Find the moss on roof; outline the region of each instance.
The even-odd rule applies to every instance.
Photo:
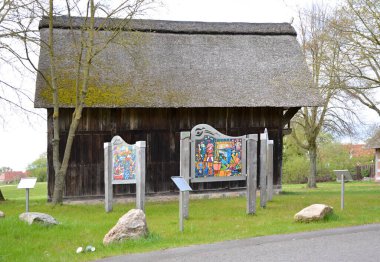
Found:
[[[85,102],[87,107],[262,107],[286,107],[319,106],[321,98],[312,84],[311,76],[292,28],[289,24],[212,23],[179,22],[157,21],[151,20],[143,21],[139,20],[137,24],[133,20],[131,25],[138,25],[139,33],[123,31],[103,50],[94,58],[91,69],[88,96]],[[56,61],[60,99],[63,107],[70,107],[74,105],[75,99],[76,48],[75,42],[79,40],[80,33],[77,29],[73,31],[63,26],[65,21],[57,20],[58,28],[54,29]],[[40,75],[38,75],[36,85],[35,107],[52,107],[52,96],[48,85]],[[48,74],[50,65],[48,51],[42,45],[39,60],[39,70]],[[97,47],[106,42],[111,33],[107,29],[96,33],[96,43]],[[42,41],[48,40],[48,29],[42,26],[40,32]],[[152,27],[151,31],[141,29]]]

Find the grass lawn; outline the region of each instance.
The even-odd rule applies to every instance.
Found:
[[[257,214],[251,216],[245,215],[246,198],[233,198],[194,200],[190,200],[190,219],[185,221],[185,233],[178,232],[178,202],[148,202],[146,206],[147,223],[151,234],[146,240],[130,241],[105,247],[102,243],[103,237],[124,213],[133,208],[132,204],[126,205],[118,204],[114,206],[114,211],[107,214],[104,210],[104,205],[94,204],[52,206],[46,202],[46,183],[38,183],[36,189],[30,190],[30,211],[42,212],[50,214],[62,224],[52,227],[46,227],[35,225],[30,226],[18,219],[18,215],[25,211],[25,190],[19,190],[14,186],[0,186],[4,196],[8,200],[0,203],[0,210],[6,213],[6,217],[0,220],[0,261],[86,261],[109,256],[137,252],[141,252],[174,247],[267,235],[289,233],[363,224],[380,223],[380,184],[369,182],[351,182],[346,184],[345,210],[340,211],[340,183],[320,183],[318,188],[311,190],[305,189],[305,185],[284,185],[283,194],[275,196],[273,201],[268,204],[266,210],[257,206]],[[292,222],[294,214],[304,207],[314,203],[324,203],[334,207],[334,214],[319,222],[305,224]],[[90,245],[97,247],[95,252],[76,254],[76,247]]]

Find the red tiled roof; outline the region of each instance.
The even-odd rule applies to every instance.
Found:
[[[366,148],[366,145],[364,144],[344,144],[346,145],[342,145],[349,151],[350,156],[355,157],[367,156],[371,156],[374,154],[374,150],[372,149]]]

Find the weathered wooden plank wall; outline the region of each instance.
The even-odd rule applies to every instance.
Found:
[[[180,108],[148,109],[93,108],[84,110],[74,143],[66,180],[65,197],[91,197],[104,195],[103,150],[103,143],[111,141],[113,135],[119,135],[127,142],[132,144],[139,140],[145,140],[147,144],[146,193],[155,193],[173,191],[174,187],[170,179],[171,176],[179,175],[179,141],[181,131],[190,131],[193,126],[202,123],[208,124],[225,134],[232,136],[263,132],[265,126],[268,130],[270,139],[274,139],[274,185],[280,185],[281,181],[282,149],[282,122],[283,108]],[[48,156],[49,178],[48,190],[49,198],[52,194],[54,182],[51,139],[53,134],[52,123],[52,110],[48,108]],[[73,109],[61,109],[60,113],[61,121],[61,132],[60,151],[62,157]],[[194,189],[206,189],[235,188],[245,186],[245,181],[192,184]],[[117,194],[135,193],[135,185],[115,185],[113,191]]]

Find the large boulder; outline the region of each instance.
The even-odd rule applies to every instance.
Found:
[[[5,217],[5,213],[1,211],[0,212],[0,218],[4,218]]]
[[[125,240],[132,239],[136,239],[144,237],[148,234],[148,230],[145,215],[143,211],[139,209],[132,209],[127,213],[122,216],[118,221],[116,225],[106,234],[103,240],[103,244],[106,245],[115,242],[119,242]]]
[[[44,213],[34,212],[26,212],[19,215],[19,219],[26,222],[31,225],[32,224],[36,223],[46,225],[56,225],[59,223],[53,217],[49,215]]]
[[[315,221],[323,219],[326,215],[333,212],[333,208],[324,204],[313,204],[303,209],[294,216],[295,221],[304,222],[308,222]]]

